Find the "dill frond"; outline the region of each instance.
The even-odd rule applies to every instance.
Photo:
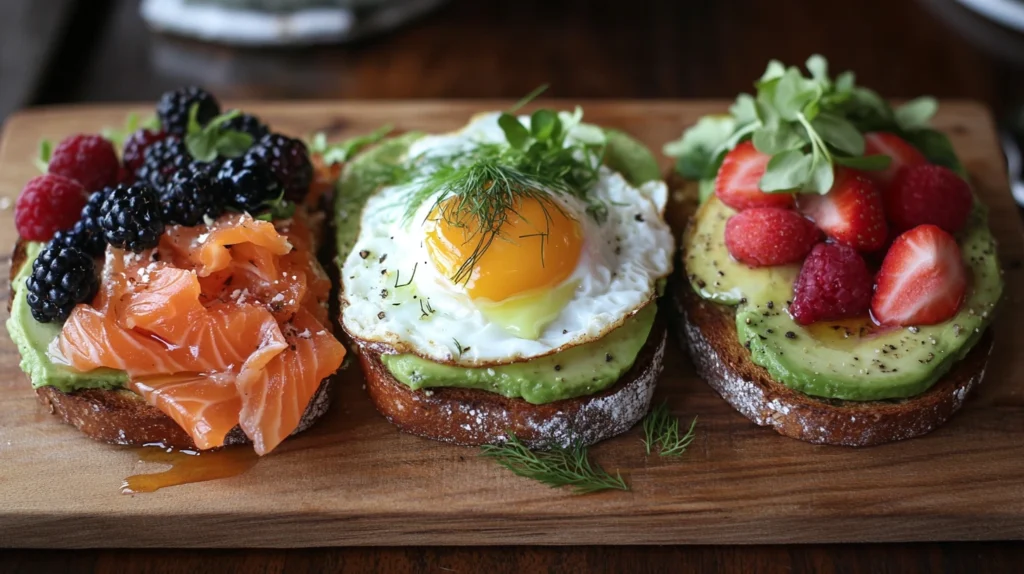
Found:
[[[695,426],[697,422],[697,417],[694,418],[685,434],[680,435],[680,424],[678,419],[670,414],[667,402],[663,402],[648,413],[643,422],[644,437],[642,441],[644,445],[646,454],[650,455],[655,445],[659,445],[659,456],[678,457],[685,453],[688,447],[695,438]]]
[[[597,181],[605,146],[577,142],[566,146],[566,133],[557,115],[549,110],[540,110],[533,115],[530,131],[511,115],[503,113],[501,124],[506,133],[507,143],[482,143],[452,155],[413,157],[411,170],[422,175],[416,180],[417,188],[411,195],[405,216],[409,221],[428,198],[434,198],[428,217],[437,217],[451,227],[469,227],[470,221],[475,228],[465,241],[474,247],[450,279],[456,283],[468,281],[476,265],[495,239],[514,241],[503,233],[503,227],[510,218],[518,215],[518,208],[524,200],[537,200],[544,210],[547,225],[551,222],[548,208],[563,209],[550,198],[554,195],[572,195],[588,204],[587,213],[599,221],[607,214],[607,207],[588,197],[588,192]],[[541,239],[542,249],[547,236],[546,230]]]
[[[583,494],[612,489],[629,490],[629,487],[619,473],[612,475],[599,466],[590,461],[587,447],[578,442],[567,448],[558,447],[547,451],[533,451],[526,447],[515,435],[510,433],[506,444],[496,445],[482,445],[480,455],[493,459],[499,464],[519,476],[532,479],[553,487],[571,486],[575,494]]]

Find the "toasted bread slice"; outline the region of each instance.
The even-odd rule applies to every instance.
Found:
[[[53,387],[36,388],[37,399],[54,414],[94,439],[114,444],[141,446],[149,444],[159,444],[167,448],[184,449],[196,449],[193,440],[180,426],[160,410],[146,403],[141,396],[127,389],[115,390],[88,389],[67,393]],[[329,378],[323,381],[308,405],[293,435],[308,429],[327,411],[330,403]],[[19,239],[13,252],[10,272],[11,290],[8,305],[9,311],[14,297],[14,280],[23,265],[31,265],[27,258],[24,242]],[[245,444],[252,442],[237,425],[227,434],[225,445]]]
[[[463,445],[499,444],[505,441],[510,433],[532,448],[568,447],[576,442],[590,445],[625,432],[643,418],[649,409],[657,379],[661,372],[667,337],[665,311],[659,310],[658,316],[645,343],[632,366],[613,386],[596,394],[542,404],[532,404],[524,400],[477,389],[445,388],[413,390],[393,377],[380,360],[381,349],[357,339],[353,341],[361,362],[369,395],[378,410],[393,424],[405,432],[436,440]]]
[[[699,375],[728,402],[749,419],[761,426],[770,426],[783,435],[812,443],[851,446],[870,446],[914,437],[930,432],[948,420],[963,404],[967,396],[982,381],[993,342],[991,332],[987,331],[967,356],[926,392],[906,399],[861,402],[823,399],[798,392],[774,380],[765,369],[751,361],[750,352],[741,344],[737,335],[733,308],[704,300],[695,293],[684,275],[678,275],[671,289],[683,338]],[[693,185],[674,174],[668,177],[670,187],[685,204],[683,210],[696,205]]]

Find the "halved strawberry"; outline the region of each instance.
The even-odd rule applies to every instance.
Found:
[[[903,326],[935,324],[947,320],[956,314],[963,300],[966,289],[966,273],[960,250],[955,240],[951,235],[935,225],[921,225],[899,236],[890,248],[877,275],[875,292],[872,299],[871,308],[874,318],[882,324]]]
[[[715,192],[720,201],[737,210],[759,207],[791,208],[794,203],[793,195],[788,193],[764,193],[759,188],[759,182],[771,157],[757,151],[750,140],[738,145],[726,155],[716,177]]]
[[[863,172],[885,188],[903,167],[925,164],[927,160],[922,153],[913,146],[895,134],[887,132],[873,132],[865,134],[865,150],[864,155],[888,155],[892,160],[888,168],[878,171],[869,171]]]
[[[862,252],[871,252],[884,246],[887,238],[887,227],[882,196],[875,183],[860,172],[837,167],[834,184],[826,195],[800,194],[798,201],[798,208],[814,221],[821,230],[836,242],[847,245]]]
[[[948,232],[955,233],[967,223],[973,202],[973,197],[969,184],[954,172],[939,165],[924,164],[903,169],[892,182],[885,195],[884,202],[890,221],[898,232],[924,224],[934,224]]]

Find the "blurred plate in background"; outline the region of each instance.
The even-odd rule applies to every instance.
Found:
[[[1003,25],[1014,29],[1020,32],[1024,32],[1024,2],[1017,0],[956,0],[964,6],[985,16]]]
[[[141,7],[142,17],[153,29],[208,41],[240,46],[272,46],[303,45],[347,42],[392,29],[441,5],[446,0],[143,0]]]

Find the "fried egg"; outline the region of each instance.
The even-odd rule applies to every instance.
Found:
[[[601,338],[656,298],[658,283],[672,271],[673,237],[663,217],[667,196],[666,184],[658,180],[634,187],[619,174],[603,166],[585,199],[540,188],[515,199],[514,209],[507,211],[499,234],[481,242],[486,235],[476,217],[460,208],[457,197],[428,197],[410,217],[405,211],[423,182],[414,178],[411,183],[381,188],[368,199],[362,211],[358,238],[342,264],[343,326],[354,338],[385,345],[400,353],[412,353],[435,362],[477,367],[510,363],[538,357]],[[409,148],[408,157],[449,156],[481,144],[505,142],[495,113],[477,117],[459,133],[421,137]],[[607,217],[595,217],[587,208],[596,202],[607,208]]]

